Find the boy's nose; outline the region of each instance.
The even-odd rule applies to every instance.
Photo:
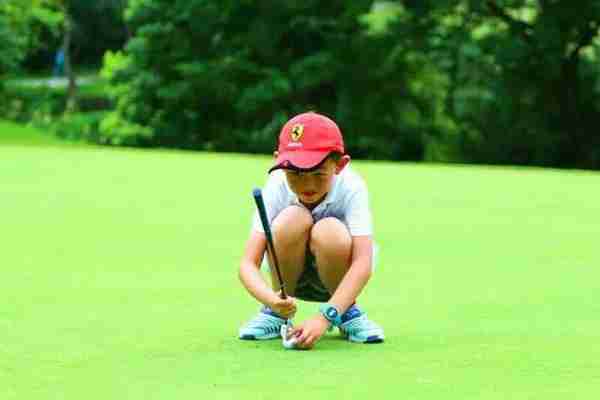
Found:
[[[308,180],[302,185],[303,191],[315,191],[317,190],[317,186],[314,181]]]

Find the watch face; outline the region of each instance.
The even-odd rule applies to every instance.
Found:
[[[336,319],[336,318],[338,314],[337,310],[333,307],[329,307],[326,311],[326,314],[328,318],[332,320]]]

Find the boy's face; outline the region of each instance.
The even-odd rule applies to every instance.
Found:
[[[297,195],[300,202],[311,209],[317,206],[325,197],[330,190],[333,183],[334,176],[340,172],[345,167],[349,160],[349,157],[345,156],[337,162],[331,159],[327,159],[318,169],[309,172],[293,170],[285,170],[286,177],[288,184],[293,192]]]

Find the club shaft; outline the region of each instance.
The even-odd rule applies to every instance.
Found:
[[[253,196],[255,200],[256,204],[267,241],[267,249],[271,256],[274,265],[281,290],[281,298],[286,300],[287,296],[285,289],[285,285],[281,273],[273,241],[272,233],[270,227],[269,221],[267,217],[266,211],[263,198],[260,189],[255,189],[253,192]]]

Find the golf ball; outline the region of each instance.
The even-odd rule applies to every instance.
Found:
[[[292,349],[296,348],[297,339],[296,337],[292,337],[288,340],[287,337],[288,329],[292,329],[292,326],[287,324],[281,327],[280,335],[281,333],[283,347],[287,349]]]
[[[292,338],[288,339],[290,340],[284,338],[282,342],[285,349],[292,349],[296,348],[297,339],[294,337]]]

